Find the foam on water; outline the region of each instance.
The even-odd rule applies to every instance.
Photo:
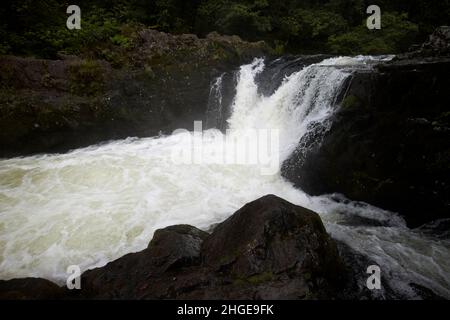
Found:
[[[261,175],[259,164],[245,165],[233,165],[208,162],[197,164],[173,164],[173,150],[185,142],[178,135],[116,141],[103,145],[75,150],[66,154],[46,155],[0,160],[0,279],[34,276],[47,278],[64,284],[67,266],[77,264],[84,270],[103,265],[130,252],[135,252],[146,248],[156,229],[173,224],[188,223],[204,229],[223,220],[244,204],[266,194],[274,194],[318,212],[333,237],[346,243],[356,250],[369,256],[380,265],[382,271],[396,287],[408,292],[407,282],[422,284],[445,296],[450,298],[450,243],[446,240],[437,240],[407,229],[402,219],[395,214],[364,204],[348,201],[336,201],[336,196],[311,197],[295,188],[279,175]],[[372,57],[340,57],[326,60],[318,64],[309,66],[287,77],[271,96],[262,96],[254,79],[264,68],[264,61],[260,59],[241,67],[231,116],[228,120],[230,129],[262,128],[280,130],[280,151],[279,160],[283,161],[294,149],[300,139],[314,122],[325,123],[335,109],[334,100],[343,82],[350,74],[353,67],[363,67],[378,60]],[[203,138],[192,134],[192,139],[201,139],[204,149],[213,153],[223,151],[219,146],[225,134],[213,129],[206,131]],[[379,226],[350,225],[345,221],[353,217],[360,217],[382,222]]]

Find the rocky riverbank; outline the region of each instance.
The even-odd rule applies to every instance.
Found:
[[[60,60],[48,60],[7,56],[0,56],[0,157],[6,157],[37,153],[64,151],[105,141],[133,136],[153,136],[162,133],[169,133],[178,128],[191,128],[194,120],[204,120],[211,81],[226,70],[233,69],[257,56],[263,56],[271,53],[271,49],[263,42],[248,43],[235,36],[222,36],[213,32],[203,39],[189,34],[176,36],[149,29],[144,29],[136,34],[132,48],[115,53],[121,59],[108,61],[90,57],[62,56]]]
[[[351,199],[364,201],[389,210],[401,213],[413,227],[435,219],[449,218],[450,206],[448,195],[450,191],[450,114],[449,110],[450,64],[450,28],[444,27],[437,30],[418,51],[412,51],[389,62],[378,65],[373,71],[354,72],[348,84],[339,110],[334,117],[331,128],[325,135],[320,144],[315,141],[301,141],[301,145],[312,145],[307,154],[296,152],[283,165],[283,176],[308,193],[316,195],[335,192],[342,193]]]

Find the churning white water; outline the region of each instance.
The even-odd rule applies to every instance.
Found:
[[[185,140],[176,135],[138,139],[132,138],[77,150],[65,154],[45,155],[0,160],[0,279],[35,276],[47,278],[60,283],[65,282],[67,266],[77,264],[84,270],[103,265],[128,253],[142,250],[146,248],[155,230],[169,225],[185,223],[206,229],[212,224],[222,221],[246,203],[270,193],[319,212],[332,236],[371,258],[381,267],[382,273],[395,287],[407,292],[409,281],[421,284],[446,297],[450,297],[450,244],[448,240],[437,240],[408,229],[401,218],[395,214],[364,204],[345,201],[335,201],[333,196],[310,197],[283,179],[279,173],[268,175],[261,174],[260,164],[227,164],[211,161],[193,164],[173,162],[173,153]],[[239,73],[231,116],[228,120],[229,129],[268,129],[279,130],[279,149],[273,151],[280,163],[287,158],[313,123],[325,123],[335,109],[334,100],[343,83],[354,68],[363,67],[376,58],[357,57],[353,58],[333,58],[305,68],[286,77],[277,90],[268,97],[259,93],[255,78],[265,67],[263,59],[255,59],[251,64],[242,66]],[[221,148],[224,134],[213,129],[204,132],[202,137],[192,133],[192,140],[200,139],[205,156],[234,150]],[[346,222],[353,217],[361,217],[383,222],[383,226],[351,225]]]

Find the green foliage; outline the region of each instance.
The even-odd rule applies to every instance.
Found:
[[[155,3],[156,7],[155,10],[158,14],[154,15],[153,19],[156,23],[159,29],[166,31],[171,31],[177,33],[189,32],[191,29],[187,20],[189,19],[183,9],[186,5],[186,1],[172,0],[156,0]]]
[[[190,0],[77,0],[81,10],[81,30],[70,30],[66,29],[67,7],[72,2],[56,0],[5,0],[0,9],[0,54],[30,55],[47,58],[56,58],[58,52],[106,59],[116,65],[121,65],[124,50],[131,50],[135,46],[136,31],[145,26],[172,33],[194,33],[203,36],[213,31],[231,35],[236,34],[247,40],[265,40],[274,46],[276,52],[314,52],[348,54],[363,54],[394,53],[404,50],[412,44],[423,41],[436,26],[448,24],[450,13],[450,1],[418,0],[328,0]],[[382,10],[382,30],[368,30],[365,26],[367,16],[366,9],[369,4],[378,4]]]
[[[266,33],[272,31],[270,17],[264,14],[269,5],[267,0],[257,0],[240,2],[217,0],[205,1],[201,7],[200,5],[199,12],[200,20],[206,21],[206,28],[211,28],[225,34],[234,34],[244,36],[248,38],[254,39],[262,36]]]
[[[363,24],[354,28],[350,31],[342,34],[329,36],[328,44],[332,53],[343,54],[377,54],[396,53],[406,50],[418,35],[418,26],[408,20],[407,14],[403,13],[401,14],[393,12],[391,13],[384,13],[382,17],[382,26],[381,30],[370,30]]]
[[[282,20],[280,27],[289,42],[288,42],[291,47],[312,47],[315,49],[325,49],[323,44],[325,44],[328,37],[334,34],[339,33],[345,30],[347,26],[347,22],[339,15],[335,13],[321,9],[305,10],[307,9],[300,9],[295,11],[293,15],[289,16]]]
[[[17,2],[9,8],[9,14],[14,14],[19,17],[18,24],[14,20],[8,25],[0,28],[1,39],[0,46],[0,53],[12,53],[22,55],[36,55],[42,57],[54,58],[58,52],[69,54],[81,54],[89,51],[94,52],[101,52],[104,47],[115,46],[126,48],[132,47],[133,41],[124,31],[132,23],[132,19],[127,18],[126,7],[120,3],[110,8],[105,8],[95,5],[83,7],[81,14],[81,30],[67,30],[66,25],[67,16],[66,12],[67,4],[60,4],[55,1],[32,1],[23,0]],[[8,14],[1,11],[0,16]]]
[[[301,9],[296,11],[294,15],[286,18],[285,22],[287,33],[302,39],[312,39],[323,38],[340,31],[344,30],[346,26],[346,22],[340,15],[324,10],[309,10]]]
[[[99,92],[103,88],[104,78],[104,71],[101,65],[94,61],[88,60],[79,63],[78,62],[73,64],[69,67],[69,77],[71,84],[70,88],[73,93],[84,95],[93,95]]]
[[[128,48],[132,47],[132,40],[129,38],[121,34],[115,34],[114,36],[110,37],[111,42],[116,45],[120,46],[124,48]]]

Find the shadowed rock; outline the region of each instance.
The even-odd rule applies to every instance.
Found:
[[[206,266],[216,271],[227,272],[231,275],[244,278],[263,273],[269,273],[275,275],[288,272],[299,276],[309,273],[331,279],[341,271],[336,246],[326,232],[318,214],[302,207],[296,206],[276,196],[270,195],[248,204],[239,210],[228,219],[216,227],[212,235],[205,240],[202,252]]]
[[[313,195],[328,193],[341,193],[353,200],[363,201],[402,214],[409,225],[414,227],[433,220],[449,217],[450,207],[448,195],[450,191],[450,121],[449,112],[450,98],[448,91],[450,84],[450,59],[445,56],[436,56],[440,51],[436,49],[433,56],[409,59],[404,57],[391,62],[381,64],[371,71],[358,71],[354,72],[342,98],[339,109],[333,117],[331,128],[324,135],[322,141],[309,141],[307,136],[299,142],[299,146],[312,145],[309,150],[299,149],[286,160],[282,168],[282,175],[306,192]],[[439,48],[445,47],[442,42],[445,37],[439,37],[439,41],[431,39],[431,43],[439,42]]]
[[[25,278],[21,279],[14,279],[5,281],[0,280],[0,300],[28,300],[51,299],[58,299],[62,298],[64,294],[64,290],[52,282],[44,279],[36,278]]]
[[[136,33],[131,50],[113,52],[119,60],[106,61],[94,55],[76,57],[61,55],[62,60],[50,60],[9,56],[0,56],[0,153],[0,157],[7,157],[46,152],[63,152],[73,149],[115,139],[155,136],[161,133],[168,134],[179,128],[192,129],[194,120],[205,120],[211,81],[222,73],[232,71],[243,63],[247,63],[256,56],[263,56],[270,53],[270,48],[262,42],[251,43],[236,38],[215,34],[202,40],[194,35],[173,35],[148,29],[143,29]]]
[[[212,233],[208,234],[192,226],[178,225],[157,230],[147,249],[137,253],[130,253],[102,267],[87,271],[81,275],[81,290],[72,290],[60,289],[47,280],[37,279],[20,279],[1,282],[1,296],[15,298],[52,298],[55,292],[63,291],[66,299],[284,299],[316,299],[337,297],[347,273],[339,257],[336,245],[326,232],[319,216],[314,212],[292,204],[273,195],[268,195],[246,205],[225,221],[217,225]],[[31,289],[30,285],[35,283],[40,285]]]
[[[248,204],[214,229],[213,233],[209,235],[191,226],[175,226],[156,231],[155,235],[148,248],[141,252],[127,255],[103,267],[86,272],[82,276],[82,297],[98,298],[197,299],[285,299],[324,298],[335,292],[345,272],[343,265],[340,261],[335,243],[327,234],[319,217],[316,213],[290,203],[275,196],[269,195]]]
[[[82,291],[80,292],[82,296],[92,296],[98,298],[140,298],[155,289],[148,284],[155,279],[166,278],[167,274],[171,274],[173,270],[177,270],[181,268],[200,264],[200,252],[201,244],[208,234],[194,227],[186,225],[176,225],[161,229],[156,231],[147,249],[137,253],[132,253],[110,263],[103,267],[87,271],[82,276]],[[166,286],[169,287],[170,279]]]

